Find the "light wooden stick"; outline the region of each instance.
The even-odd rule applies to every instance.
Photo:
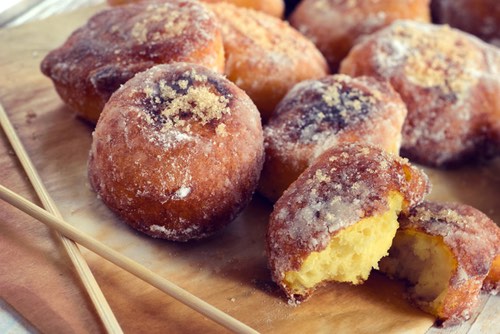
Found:
[[[117,320],[93,275],[88,265],[77,246],[74,242],[58,234],[56,235],[62,242],[64,248],[73,264],[104,326],[109,333],[114,333],[121,334],[123,332]],[[0,122],[4,131],[36,192],[46,210],[50,212],[55,216],[62,218],[61,214],[45,187],[38,173],[21,142],[4,109],[0,103]]]
[[[95,239],[80,231],[68,223],[42,209],[15,193],[0,184],[0,198],[52,228],[81,245],[141,279],[169,295],[198,312],[204,315],[228,329],[238,333],[258,333],[253,329],[230,316],[186,291],[169,281]]]

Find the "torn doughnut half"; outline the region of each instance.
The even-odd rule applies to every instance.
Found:
[[[320,285],[328,281],[347,282],[358,285],[368,278],[372,268],[378,268],[378,261],[386,255],[398,227],[397,217],[401,211],[405,211],[419,203],[428,192],[430,187],[427,177],[422,171],[410,165],[408,161],[385,152],[381,149],[371,146],[356,144],[342,144],[326,151],[290,186],[276,203],[270,218],[267,239],[269,265],[273,279],[286,294],[292,304],[306,299]]]
[[[498,277],[489,276],[490,269],[495,258],[500,258],[500,228],[484,214],[476,209],[463,204],[424,202],[411,210],[409,214],[400,218],[400,228],[396,234],[388,256],[381,261],[380,270],[389,276],[406,280],[409,284],[408,296],[411,301],[424,311],[437,317],[439,323],[444,326],[455,325],[470,318],[477,304],[479,295],[484,282],[484,289],[494,293],[498,287]]]

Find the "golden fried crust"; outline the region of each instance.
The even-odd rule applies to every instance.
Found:
[[[429,0],[348,0],[303,0],[291,15],[290,20],[291,24],[313,41],[328,61],[332,72],[336,72],[342,60],[359,38],[372,33],[399,19],[406,19],[424,22],[430,22]]]
[[[497,0],[432,0],[432,11],[433,17],[437,22],[447,24],[451,26],[475,35],[488,42],[500,46],[500,2]]]
[[[495,223],[479,210],[464,204],[450,203],[423,202],[423,203],[411,209],[408,215],[400,219],[400,231],[416,231],[442,238],[444,245],[448,247],[458,264],[450,279],[446,295],[442,301],[440,307],[436,312],[439,319],[445,326],[457,324],[469,318],[476,305],[483,282],[491,268],[493,261],[500,253],[500,229]]]
[[[188,62],[200,64],[222,73],[224,66],[223,46],[219,27],[212,13],[195,1],[172,0],[163,4],[136,4],[112,8],[101,12],[90,18],[86,25],[75,31],[61,47],[52,51],[46,56],[41,65],[42,72],[52,79],[60,97],[82,117],[92,122],[96,122],[105,103],[116,89],[137,73],[158,64],[177,62]]]
[[[223,2],[232,4],[239,7],[243,7],[252,9],[263,12],[269,15],[280,18],[284,15],[285,4],[283,0],[201,0],[202,2],[211,3],[216,3]],[[153,0],[108,0],[107,3],[113,6],[121,5],[129,3],[150,2]],[[157,2],[166,2],[169,0],[154,0]]]
[[[129,225],[151,236],[179,241],[203,238],[213,233],[230,222],[249,201],[256,187],[263,162],[263,135],[258,111],[245,93],[220,75],[203,67],[191,64],[179,63],[170,65],[159,65],[137,75],[118,90],[107,103],[94,133],[89,162],[89,178],[92,186],[105,204]]]
[[[267,247],[269,266],[273,279],[286,292],[288,288],[283,281],[286,272],[299,270],[303,262],[311,252],[319,252],[325,249],[333,236],[343,229],[352,225],[364,218],[371,217],[389,210],[388,198],[391,191],[396,191],[404,197],[404,211],[418,204],[428,192],[430,187],[427,177],[422,171],[412,166],[405,160],[375,147],[357,144],[342,144],[326,151],[290,186],[276,203],[270,218],[267,237]]]
[[[495,258],[492,264],[489,272],[483,283],[483,290],[484,290],[494,295],[498,294],[500,290],[500,250],[497,250],[497,254],[498,254]],[[496,244],[500,247],[500,243]],[[500,240],[500,235],[499,238]]]
[[[226,61],[225,74],[251,97],[261,113],[264,123],[269,118],[275,107],[293,85],[303,80],[319,78],[325,76],[328,71],[325,59],[312,43],[284,21],[256,11],[238,7],[228,4],[220,3],[209,6],[221,22]]]
[[[469,159],[489,156],[498,149],[500,105],[497,98],[500,87],[500,51],[493,47],[471,36],[445,26],[438,26],[407,21],[399,21],[366,39],[355,47],[341,65],[341,72],[353,76],[370,75],[389,80],[394,88],[401,96],[408,108],[408,115],[403,130],[402,154],[418,162],[434,166],[445,166],[464,162]]]
[[[378,81],[369,77],[352,78],[344,75],[333,75],[317,80],[304,81],[293,87],[277,107],[264,130],[265,138],[266,160],[260,182],[259,191],[272,201],[276,201],[286,188],[322,153],[330,147],[346,142],[356,142],[372,144],[392,153],[398,154],[401,140],[401,129],[407,113],[406,107],[399,96],[388,83]]]

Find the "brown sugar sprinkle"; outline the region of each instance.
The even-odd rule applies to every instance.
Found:
[[[477,78],[473,72],[464,69],[477,67],[481,54],[466,45],[464,39],[455,31],[447,26],[434,26],[408,21],[402,21],[394,24],[390,29],[386,31],[386,35],[379,46],[381,51],[377,60],[382,63],[389,64],[403,64],[403,70],[408,80],[414,84],[427,88],[436,87],[442,90],[443,94],[454,94],[457,98],[461,99],[468,89],[473,86]]]
[[[383,95],[379,89],[383,85],[366,77],[354,78],[341,74],[323,78],[319,80],[310,80],[302,82],[293,87],[278,106],[273,117],[270,122],[270,126],[266,128],[266,132],[276,131],[280,128],[279,124],[284,124],[283,133],[289,140],[307,143],[324,141],[326,136],[331,136],[346,128],[373,118],[379,117],[382,111]]]
[[[160,114],[168,121],[164,126],[164,128],[177,125],[178,124],[182,125],[182,121],[180,117],[185,113],[190,112],[193,117],[204,125],[213,120],[220,120],[224,114],[229,114],[230,110],[228,106],[228,100],[224,97],[213,93],[209,87],[188,87],[186,94],[177,94],[173,97],[172,102],[167,105]]]
[[[88,23],[91,32],[95,37],[94,43],[106,42],[106,48],[102,50],[96,50],[101,54],[115,54],[135,52],[145,52],[142,50],[128,50],[129,46],[136,45],[150,46],[154,44],[159,44],[183,38],[185,42],[179,49],[187,50],[213,39],[214,22],[212,14],[206,8],[194,1],[188,0],[170,0],[170,2],[149,4],[142,3],[121,7],[116,7],[101,13],[102,18],[98,15]],[[180,51],[168,50],[172,54]],[[106,17],[108,22],[101,22]]]
[[[338,113],[344,122],[341,123],[350,123],[349,119],[359,117],[358,115],[367,113],[368,105],[377,103],[374,97],[369,95],[365,92],[353,87],[351,88],[346,88],[343,82],[349,82],[349,77],[341,75],[338,78],[339,82],[334,83],[328,87],[326,89],[322,95],[322,100],[328,107],[338,109]]]
[[[130,32],[131,36],[141,43],[145,43],[149,41],[157,42],[163,40],[178,36],[182,34],[185,28],[189,26],[189,17],[185,15],[180,10],[172,10],[166,7],[150,6],[146,10],[150,11],[154,10],[154,14],[142,18],[134,24]],[[158,27],[155,29],[150,29],[153,27]]]
[[[222,89],[211,83],[206,75],[198,72],[194,69],[190,69],[178,74],[176,79],[170,80],[161,79],[159,82],[151,81],[146,81],[142,91],[144,95],[144,100],[147,105],[146,110],[152,110],[147,115],[147,120],[149,124],[160,123],[161,127],[160,131],[164,132],[169,130],[174,127],[189,131],[192,122],[196,122],[202,125],[206,125],[215,121],[220,121],[224,115],[229,115],[231,111],[229,106],[232,95],[226,92]],[[216,126],[215,130],[218,135],[228,135],[225,131],[225,126],[221,123]]]

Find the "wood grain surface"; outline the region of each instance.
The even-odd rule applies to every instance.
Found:
[[[45,54],[62,43],[70,33],[99,8],[94,8],[11,29],[0,30],[0,98],[47,187],[66,220],[75,226],[254,328],[265,333],[403,333],[424,333],[432,326],[433,318],[412,307],[405,299],[403,285],[374,272],[365,285],[330,284],[318,290],[312,298],[298,307],[289,306],[271,281],[266,265],[264,237],[271,206],[256,195],[250,206],[228,228],[209,240],[181,244],[152,239],[134,231],[118,221],[89,188],[86,176],[86,164],[93,127],[80,120],[60,101],[50,81],[39,72],[39,65]],[[73,271],[50,231],[15,209],[0,202],[0,296],[40,331],[54,333],[97,333],[103,329]],[[224,329],[136,278],[84,249],[86,258],[125,333],[222,333]],[[458,200],[477,206],[499,222],[500,163],[493,161],[490,165],[448,172],[428,170],[432,181],[437,184],[433,196],[438,199]],[[33,192],[2,133],[0,137],[0,183],[36,202]],[[498,298],[483,297],[481,305],[491,308],[498,304]]]

